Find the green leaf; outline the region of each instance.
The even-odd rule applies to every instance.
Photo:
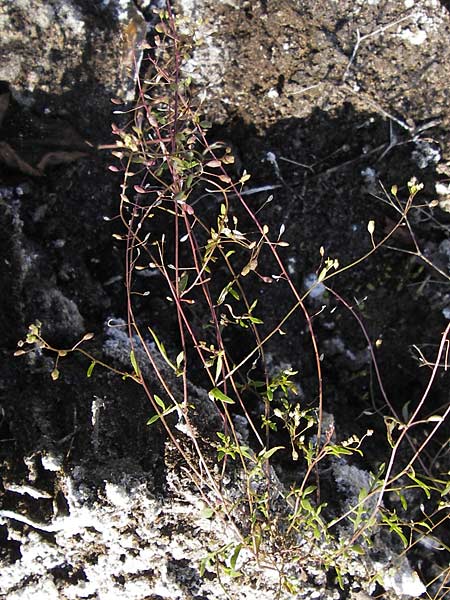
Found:
[[[179,279],[179,283],[178,285],[180,294],[181,292],[182,294],[185,290],[187,286],[189,278],[189,276],[187,272],[183,272]]]
[[[238,544],[235,549],[230,559],[230,564],[233,570],[235,570],[237,560],[242,547],[242,544]]]
[[[159,340],[155,332],[149,327],[148,328],[162,356],[167,364],[176,372],[177,370],[176,366],[173,363],[168,357],[164,344]]]
[[[341,572],[339,568],[335,566],[335,568],[336,576],[339,587],[343,590],[344,590],[344,584]]]
[[[249,319],[253,324],[263,324],[263,321],[260,319],[256,317],[250,316]]]
[[[233,297],[234,299],[238,301],[240,300],[240,296],[236,290],[233,289],[235,288],[231,288],[230,287],[229,292]]]
[[[177,410],[177,406],[173,405],[170,407],[166,407],[162,399],[158,396],[154,394],[154,399],[156,403],[163,411],[159,414],[155,414],[147,421],[147,425],[151,425],[159,419],[165,417],[170,414]]]
[[[300,503],[303,509],[308,512],[313,512],[313,508],[309,500],[308,499],[303,497],[303,498],[300,499]]]
[[[327,267],[324,267],[319,274],[318,279],[317,277],[317,282],[319,283],[323,281],[327,275],[328,269]]]
[[[92,361],[88,368],[87,373],[87,377],[90,378],[92,374],[94,368],[96,364],[96,361]]]
[[[166,407],[164,402],[163,401],[159,396],[155,394],[154,397],[154,399],[157,405],[164,411],[166,410]]]
[[[180,369],[180,367],[184,360],[184,351],[182,351],[177,355],[176,359],[176,363],[177,369]]]
[[[224,301],[229,293],[231,293],[237,300],[240,297],[236,298],[235,294],[237,293],[232,289],[232,282],[226,285],[222,290],[217,301],[217,305],[221,305]]]
[[[187,190],[191,187],[193,180],[193,176],[191,173],[187,178],[185,184],[186,191]]]
[[[222,370],[223,362],[222,354],[219,354],[217,357],[216,369],[214,382],[216,383],[218,380],[220,376]]]
[[[401,492],[399,495],[400,501],[404,510],[406,511],[408,507],[406,498],[405,497]]]
[[[382,521],[386,523],[392,532],[396,533],[401,540],[405,548],[409,547],[408,546],[408,541],[401,528],[397,521],[398,517],[394,514],[382,514]]]
[[[227,404],[234,404],[234,401],[228,396],[222,392],[219,388],[216,387],[214,388],[208,392],[208,395],[211,400],[217,400]]]
[[[209,565],[209,561],[210,561],[209,557],[205,557],[207,558],[204,558],[200,561],[199,570],[200,577],[203,578],[206,568],[207,565]]]
[[[147,422],[147,425],[151,425],[156,422],[156,421],[160,419],[160,415],[156,414],[154,416],[150,418]]]
[[[184,202],[187,198],[187,196],[185,192],[183,191],[179,192],[174,196],[174,201],[177,202]]]
[[[279,450],[285,448],[282,446],[278,446],[265,451],[267,450],[262,450],[257,456],[263,460],[267,460],[275,453]]]
[[[416,476],[414,470],[411,468],[410,472],[407,473],[407,476],[419,486],[424,492],[428,500],[429,499],[431,498],[430,487],[427,485]]]
[[[136,375],[139,377],[141,376],[139,367],[136,360],[135,354],[133,350],[131,350],[130,355],[130,360]]]
[[[253,460],[254,458],[249,447],[247,446],[239,446],[239,448],[240,454],[250,460]]]
[[[358,497],[358,503],[362,503],[365,498],[366,498],[368,494],[368,490],[364,487],[360,490]]]
[[[205,507],[201,512],[201,517],[205,518],[206,519],[210,519],[214,516],[215,512],[212,508],[208,507]]]
[[[446,485],[445,489],[441,491],[441,497],[445,496],[450,493],[450,480]]]

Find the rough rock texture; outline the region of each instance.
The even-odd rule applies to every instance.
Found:
[[[67,114],[82,116],[86,109],[93,113],[99,102],[105,102],[105,96],[115,94],[129,98],[134,96],[134,56],[138,61],[139,51],[134,47],[144,41],[148,25],[132,0],[117,0],[102,2],[91,2],[80,0],[45,2],[37,0],[19,0],[2,3],[0,10],[0,28],[2,32],[0,79],[10,83],[18,100],[34,105],[47,94],[58,96],[54,103],[46,103],[47,111],[66,109]],[[79,97],[84,97],[84,104],[79,101]]]
[[[0,79],[9,85],[0,87],[0,340],[0,456],[2,472],[0,526],[0,597],[14,598],[220,599],[227,597],[212,567],[200,578],[200,562],[208,551],[234,540],[232,530],[205,518],[201,495],[185,474],[174,450],[158,426],[146,427],[151,411],[142,389],[96,367],[92,378],[86,379],[86,360],[65,360],[58,383],[51,382],[52,358],[40,352],[13,359],[12,354],[30,322],[41,319],[45,336],[56,345],[71,347],[87,330],[97,333],[90,349],[127,369],[130,349],[121,328],[103,333],[103,324],[115,315],[117,325],[125,315],[122,246],[112,240],[116,216],[119,190],[115,176],[106,171],[109,159],[97,146],[110,144],[111,97],[131,98],[138,50],[152,18],[150,2],[121,0],[18,0],[0,3]],[[186,68],[206,91],[204,111],[216,124],[212,134],[231,141],[239,166],[252,172],[251,185],[274,185],[274,199],[261,215],[273,228],[286,224],[286,238],[292,243],[285,256],[290,272],[301,290],[316,272],[320,245],[345,263],[370,248],[366,222],[376,217],[377,231],[388,227],[393,216],[380,200],[379,183],[404,185],[413,174],[426,183],[416,225],[427,256],[443,270],[449,271],[448,214],[426,204],[436,197],[436,182],[442,203],[448,200],[450,105],[448,101],[450,17],[445,3],[434,0],[253,0],[179,0],[179,8],[198,41]],[[362,298],[371,338],[384,340],[378,355],[388,389],[400,411],[425,381],[407,352],[417,341],[434,346],[450,314],[448,284],[399,253],[386,252],[366,273],[361,266],[340,285],[357,304]],[[322,302],[330,304],[315,320],[325,354],[326,409],[334,414],[340,439],[372,426],[375,399],[367,381],[368,354],[365,341],[351,319],[333,306],[321,291],[311,306],[318,311]],[[350,565],[343,592],[337,585],[334,574],[292,565],[292,575],[303,580],[298,594],[283,593],[286,598],[359,598],[382,593],[365,580],[365,567],[359,559]],[[304,397],[314,398],[315,391],[302,323],[270,349],[276,363],[300,367]],[[376,563],[385,576],[386,598],[420,595],[424,587],[406,560],[389,572],[386,560],[398,552],[384,545]],[[250,568],[244,579],[222,580],[231,598],[275,598],[278,581],[268,569],[259,574]],[[282,291],[253,282],[268,328],[289,304]],[[174,324],[156,284],[151,297],[142,302],[143,318],[165,324],[169,340]],[[202,436],[217,428],[217,416],[204,390],[191,386]],[[343,479],[367,479],[367,470],[334,464],[331,497]],[[368,468],[376,468],[385,429],[368,441]],[[435,592],[440,584],[439,554],[430,547],[419,557],[437,577]],[[448,403],[448,386],[437,387],[430,410]],[[279,465],[280,480],[295,483],[297,465]],[[254,208],[264,204],[268,193],[249,195]],[[440,457],[443,472],[449,471],[445,456]],[[188,446],[179,423],[179,439]]]
[[[218,121],[234,114],[259,128],[266,127],[284,118],[303,119],[318,109],[331,113],[347,102],[358,112],[370,110],[384,118],[389,113],[411,128],[425,120],[440,117],[443,130],[448,126],[448,113],[445,109],[447,90],[440,84],[448,73],[449,65],[442,59],[448,52],[446,41],[449,25],[448,10],[437,0],[399,1],[327,0],[318,8],[315,3],[302,3],[289,0],[256,2],[193,0],[180,0],[179,5],[189,24],[193,24],[198,45],[187,66],[207,88],[207,110]]]

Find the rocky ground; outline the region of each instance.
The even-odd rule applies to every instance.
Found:
[[[385,587],[368,582],[363,559],[354,560],[341,590],[334,575],[303,564],[291,571],[302,583],[297,593],[280,592],[273,570],[250,568],[242,579],[219,578],[212,567],[201,576],[200,562],[208,552],[234,535],[227,526],[206,518],[201,493],[192,485],[162,429],[145,425],[151,413],[145,394],[136,385],[97,368],[88,380],[85,360],[67,358],[57,382],[51,381],[52,360],[45,352],[12,357],[29,324],[40,319],[46,339],[67,348],[89,331],[96,333],[89,349],[125,368],[130,354],[127,340],[114,325],[126,316],[122,248],[112,235],[120,229],[113,219],[118,209],[119,179],[107,169],[112,158],[98,146],[111,145],[112,97],[132,101],[140,52],[136,48],[151,30],[154,1],[20,0],[0,3],[0,278],[1,294],[0,455],[2,473],[0,523],[0,595],[6,598],[190,599],[253,598],[391,598],[419,596],[449,558],[432,547],[413,553],[390,572],[389,560],[398,549],[384,546],[377,559]],[[376,353],[387,394],[400,414],[418,399],[428,378],[410,350],[416,344],[431,358],[450,316],[450,203],[449,6],[442,0],[251,0],[180,0],[176,6],[184,30],[194,32],[196,44],[184,68],[205,93],[204,113],[213,123],[211,139],[224,139],[234,148],[236,174],[252,173],[247,189],[266,188],[248,195],[252,208],[262,207],[270,193],[274,198],[260,213],[262,220],[285,229],[284,237],[290,244],[283,255],[296,285],[305,290],[320,261],[319,248],[345,265],[371,249],[366,223],[374,219],[377,232],[388,231],[397,216],[382,191],[396,184],[404,198],[411,176],[424,183],[413,225],[422,252],[440,271],[411,255],[410,237],[399,232],[391,246],[334,281],[334,290],[361,309],[370,338],[383,341]],[[384,424],[373,417],[382,404],[373,386],[366,342],[353,318],[329,296],[310,298],[310,310],[318,312],[316,330],[324,357],[325,408],[334,418],[339,439],[375,429],[359,465],[343,465],[349,477],[376,468],[384,459]],[[313,374],[304,323],[292,323],[286,336],[266,348],[276,365],[289,365],[300,371],[303,395],[313,397]],[[289,304],[277,287],[253,283],[268,328]],[[169,340],[173,318],[157,288],[142,309],[142,318],[166,324]],[[429,399],[429,415],[448,405],[448,375],[441,373]],[[445,425],[425,455],[430,462],[439,456],[441,473],[449,472]],[[291,483],[295,466],[287,458],[275,466],[280,482]],[[194,374],[191,391],[199,407],[208,402],[199,374]],[[438,579],[427,590],[428,597],[445,598],[445,583]],[[444,524],[438,534],[448,547],[450,534]],[[245,344],[245,337],[235,338],[236,354]],[[212,428],[217,416],[213,413],[203,426]],[[338,489],[342,471],[328,484]]]

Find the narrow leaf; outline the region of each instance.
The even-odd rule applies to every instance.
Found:
[[[185,291],[185,290],[187,286],[189,278],[189,276],[187,272],[183,272],[179,278],[179,284],[178,282],[179,292],[182,293]]]
[[[234,401],[228,396],[222,392],[219,388],[216,387],[209,391],[208,395],[211,400],[218,400],[224,403],[229,404],[234,404]]]
[[[96,363],[95,361],[92,361],[88,368],[87,373],[87,377],[90,378],[91,376]]]
[[[220,376],[222,370],[223,360],[222,356],[220,353],[217,358],[216,369],[215,375],[214,382],[217,382]]]
[[[285,448],[282,446],[277,446],[266,451],[264,450],[259,453],[259,457],[263,459],[263,460],[267,460],[275,453],[279,450]]]
[[[178,369],[179,369],[184,360],[184,353],[182,350],[177,356],[176,361],[176,365]]]
[[[160,420],[160,415],[156,414],[150,418],[147,422],[147,425],[151,425],[157,421],[159,418]]]
[[[162,356],[168,365],[175,371],[177,370],[175,365],[173,363],[168,357],[166,350],[163,343],[159,340],[155,332],[149,327],[148,328]]]
[[[157,395],[155,393],[154,398],[154,399],[157,405],[164,411],[166,410],[165,404],[161,398]]]
[[[137,362],[134,351],[132,350],[131,349],[130,355],[130,359],[134,370],[136,375],[139,377],[140,377],[140,370],[138,365]]]

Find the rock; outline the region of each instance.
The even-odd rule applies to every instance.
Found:
[[[8,597],[12,600],[33,600],[38,597],[42,600],[59,600],[61,597],[57,588],[52,578],[50,577],[43,577],[36,583],[31,583],[24,586],[19,590],[11,592]]]
[[[37,288],[34,293],[30,296],[29,301],[33,309],[34,316],[30,320],[38,320],[45,324],[45,335],[52,339],[64,339],[68,334],[72,335],[76,338],[80,337],[85,331],[84,321],[75,302],[71,299],[66,297],[58,288]]]
[[[271,123],[280,118],[304,117],[317,107],[329,110],[346,102],[392,114],[419,120],[430,116],[430,106],[445,104],[446,91],[439,83],[449,68],[444,61],[430,70],[426,65],[432,56],[442,56],[450,25],[448,12],[439,2],[419,0],[406,7],[403,2],[385,1],[381,10],[380,3],[326,0],[319,7],[314,0],[303,2],[301,8],[295,0],[268,0],[264,2],[244,2],[208,0],[177,0],[180,11],[191,25],[197,43],[186,68],[205,87],[209,110],[216,120],[237,114],[258,126]],[[416,85],[407,75],[408,69],[421,69],[425,70],[422,85]],[[359,46],[352,62],[351,58],[357,39],[357,30],[367,37]],[[449,121],[448,110],[443,119]]]
[[[142,52],[134,47],[146,40],[147,24],[133,1],[112,0],[94,3],[82,0],[61,0],[50,3],[39,0],[18,0],[13,2],[3,2],[0,7],[0,28],[2,32],[2,47],[0,53],[0,79],[9,83],[17,100],[25,105],[35,105],[44,102],[48,111],[64,111],[68,114],[76,113],[81,116],[88,106],[91,113],[96,105],[112,95],[128,100],[134,97],[135,78]],[[84,100],[81,106],[79,100],[82,96]]]
[[[386,589],[394,591],[399,597],[406,598],[418,598],[426,592],[426,588],[415,571],[412,570],[407,559],[397,559],[394,566],[389,566],[388,563],[383,565],[377,565],[383,585]]]
[[[14,188],[1,186],[0,191],[0,252],[1,256],[0,285],[3,292],[2,309],[0,316],[0,334],[6,345],[12,345],[18,341],[15,337],[20,328],[24,326],[23,311],[24,311],[23,286],[27,274],[33,267],[35,256],[24,246],[23,223],[20,213],[21,202]]]

